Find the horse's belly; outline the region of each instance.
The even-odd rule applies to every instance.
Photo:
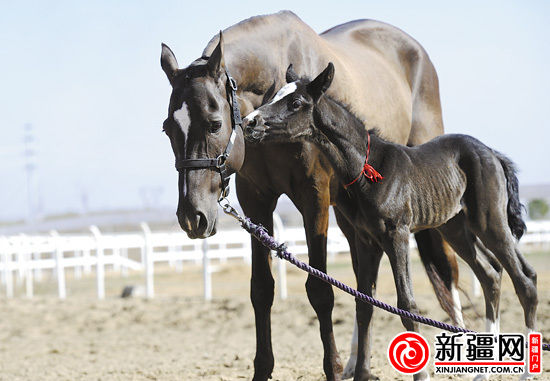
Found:
[[[414,193],[412,197],[413,203],[412,209],[413,213],[413,231],[422,230],[428,228],[434,228],[442,225],[458,214],[463,208],[461,202],[466,186],[466,180],[463,174],[456,168],[451,165],[447,166],[445,164],[439,171],[435,168],[430,172],[431,176],[424,178],[422,182],[423,186]]]

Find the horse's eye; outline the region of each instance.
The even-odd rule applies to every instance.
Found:
[[[302,106],[302,102],[298,99],[297,99],[293,101],[292,106],[294,110],[295,108],[295,110],[301,107]]]
[[[219,131],[222,125],[222,122],[220,121],[214,121],[210,123],[210,127],[209,130],[211,133],[215,133]]]

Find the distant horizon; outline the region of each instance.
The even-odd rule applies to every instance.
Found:
[[[177,176],[168,139],[161,133],[161,124],[166,117],[171,88],[159,64],[161,42],[169,44],[182,68],[201,54],[204,47],[217,32],[251,16],[290,9],[318,32],[357,18],[375,19],[394,25],[412,36],[426,49],[438,72],[445,130],[469,134],[509,156],[519,167],[519,179],[522,186],[545,184],[550,181],[548,145],[550,133],[547,117],[550,50],[547,38],[550,34],[550,3],[542,1],[523,3],[495,1],[452,4],[434,1],[358,2],[343,0],[337,3],[280,1],[276,3],[234,2],[232,8],[221,11],[225,3],[184,3],[172,0],[161,4],[99,1],[92,3],[78,3],[63,0],[53,3],[4,3],[0,15],[0,68],[2,87],[0,94],[0,169],[0,221],[24,219],[29,215],[29,204],[35,214],[45,215],[160,206],[177,208]],[[26,165],[35,166],[31,171],[30,198],[27,192]]]

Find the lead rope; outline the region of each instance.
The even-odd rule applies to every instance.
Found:
[[[477,333],[475,331],[455,326],[429,318],[407,311],[398,308],[387,304],[360,292],[322,272],[299,260],[291,253],[287,251],[286,245],[278,243],[267,231],[263,226],[253,223],[249,218],[241,216],[229,203],[226,199],[222,199],[219,203],[225,213],[238,220],[242,228],[255,237],[258,241],[271,250],[275,251],[277,256],[288,261],[297,267],[318,278],[336,287],[362,301],[389,312],[396,315],[407,318],[426,325],[456,333],[460,332],[467,333]],[[550,351],[550,344],[542,343],[542,349],[546,351]]]

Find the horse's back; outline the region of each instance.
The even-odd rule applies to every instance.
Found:
[[[320,35],[331,48],[339,52],[339,56],[344,58],[344,64],[350,72],[351,82],[363,87],[362,91],[369,98],[358,100],[372,105],[375,94],[391,92],[393,99],[384,99],[382,104],[377,104],[375,112],[380,113],[380,107],[385,107],[388,111],[397,106],[400,101],[407,104],[407,119],[411,130],[405,141],[394,139],[390,129],[399,128],[395,124],[391,126],[383,125],[384,121],[373,119],[369,114],[366,119],[356,107],[351,108],[371,125],[375,125],[383,130],[393,140],[410,145],[417,145],[443,133],[443,126],[439,92],[438,78],[432,63],[423,47],[413,38],[399,28],[376,20],[363,19],[348,22],[331,28]],[[393,89],[389,91],[383,88],[393,81]],[[364,103],[361,107],[370,107]],[[373,89],[370,95],[368,89]],[[363,77],[364,81],[359,80]]]

